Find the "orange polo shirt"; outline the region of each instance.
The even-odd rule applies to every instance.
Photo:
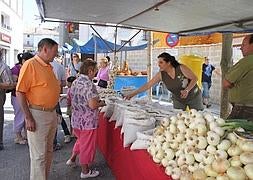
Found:
[[[49,64],[47,64],[37,55],[32,58],[24,63],[20,71],[18,82],[16,88],[17,91],[25,93],[27,99],[29,104],[34,105],[40,106],[46,108],[54,108],[56,105],[58,101],[60,92],[60,85],[54,74],[52,66]]]

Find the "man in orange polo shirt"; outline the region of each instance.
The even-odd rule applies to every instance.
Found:
[[[31,166],[30,171],[30,180],[47,180],[52,160],[53,146],[53,141],[57,126],[57,118],[55,108],[59,98],[60,86],[54,74],[52,66],[50,64],[58,52],[58,45],[53,39],[45,38],[38,43],[38,54],[29,60],[25,62],[21,69],[16,90],[16,94],[25,115],[25,118],[30,155]]]

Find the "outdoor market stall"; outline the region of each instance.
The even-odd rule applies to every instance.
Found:
[[[253,123],[246,120],[232,120],[226,121],[213,115],[209,112],[205,111],[201,112],[193,109],[189,111],[177,111],[169,106],[165,107],[143,100],[124,101],[117,97],[111,97],[106,99],[108,106],[102,110],[104,114],[100,113],[100,126],[98,132],[98,144],[101,151],[104,155],[117,179],[134,179],[136,176],[139,179],[163,179],[167,173],[167,178],[178,179],[194,179],[198,178],[203,179],[209,178],[226,179],[252,179],[253,153],[253,142],[241,135],[245,135],[244,131],[253,132]]]
[[[142,180],[152,179],[161,180],[167,180],[171,178],[164,173],[164,168],[161,166],[153,162],[151,157],[146,150],[141,150],[131,151],[129,147],[125,148],[123,146],[123,140],[120,134],[121,128],[115,128],[115,122],[108,123],[108,119],[105,118],[101,112],[99,119],[98,140],[98,145],[100,150],[104,156],[113,173],[118,180],[122,180],[126,179],[129,180],[137,180],[135,179]]]
[[[153,165],[149,164],[146,155],[142,155],[137,152],[131,151],[127,148],[123,148],[126,138],[124,133],[124,138],[121,139],[120,131],[125,128],[123,123],[121,130],[118,126],[113,130],[113,126],[119,123],[121,118],[111,118],[117,122],[106,122],[107,120],[100,117],[101,121],[99,132],[99,145],[114,173],[117,179],[129,179],[138,174],[148,173],[153,170],[157,173],[150,174],[150,179],[157,179],[160,170],[156,169],[157,164],[164,166],[166,174],[170,175],[175,179],[179,179],[185,171],[187,177],[195,176],[203,179],[216,177],[226,179],[253,179],[252,174],[253,165],[252,156],[253,158],[252,142],[240,139],[233,133],[225,134],[224,129],[220,128],[225,121],[206,113],[191,111],[187,112],[179,113],[175,116],[170,116],[159,124],[157,124],[151,140],[147,150],[151,156],[153,160]],[[175,33],[179,35],[185,35],[202,33],[223,32],[251,32],[253,28],[252,8],[253,4],[252,0],[237,1],[225,0],[216,0],[210,1],[196,0],[182,1],[184,0],[172,1],[167,0],[157,1],[150,1],[146,0],[138,1],[102,1],[94,0],[84,1],[78,0],[73,3],[73,1],[49,0],[37,0],[37,4],[40,10],[41,16],[43,20],[52,21],[69,21],[87,24],[92,24],[105,26],[120,27],[135,28],[145,30]],[[143,165],[141,169],[134,165],[138,163]],[[125,152],[126,154],[119,154],[119,159],[117,159],[118,152]],[[141,160],[142,160],[149,165],[147,169]],[[120,166],[116,166],[115,162],[121,162]],[[135,114],[137,118],[145,113],[140,113],[139,115]],[[108,144],[103,144],[102,140],[105,140]],[[138,160],[139,155],[143,158]],[[106,137],[109,141],[102,139]],[[245,129],[251,126],[244,126]],[[152,56],[148,56],[150,61]],[[157,174],[157,178],[152,176]],[[120,105],[120,109],[124,109]],[[199,122],[194,124],[195,121]]]
[[[90,54],[103,53],[112,53],[115,47],[117,51],[126,51],[124,52],[142,50],[146,48],[147,48],[147,43],[143,44],[144,45],[132,46],[123,46],[115,44],[102,38],[95,35],[94,34],[87,43],[84,43],[79,40],[74,38],[73,41],[74,42],[73,46],[72,46],[65,42],[65,46],[68,48],[62,47],[65,49],[69,52],[72,53]],[[120,92],[124,89],[128,88],[136,89],[147,83],[148,79],[147,73],[146,71],[138,72],[132,72],[128,66],[126,67],[127,62],[125,61],[124,65],[121,69],[121,67],[114,67],[117,68],[117,75],[115,76],[113,89],[119,92]],[[139,95],[140,96],[138,97],[143,96],[148,94],[144,92]]]

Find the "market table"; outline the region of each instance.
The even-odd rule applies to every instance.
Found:
[[[137,89],[147,83],[148,79],[148,77],[147,75],[133,76],[132,75],[128,76],[122,76],[118,75],[115,77],[114,90],[117,91],[122,91],[122,89],[132,87],[130,88]],[[136,96],[139,97],[145,96],[148,94],[145,92],[141,92],[143,93],[140,93]]]
[[[120,134],[120,128],[115,128],[115,122],[110,122],[105,118],[103,117],[103,113],[100,113],[99,117],[98,140],[98,146],[103,155],[117,180],[167,180],[171,178],[165,174],[163,167],[153,162],[152,157],[148,154],[146,150],[137,150],[131,151],[129,147],[127,148],[123,147],[123,138]]]

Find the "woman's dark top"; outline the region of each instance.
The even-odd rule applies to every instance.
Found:
[[[161,77],[163,82],[167,88],[172,94],[172,99],[175,99],[180,102],[184,103],[193,99],[200,94],[201,94],[201,92],[197,85],[197,83],[189,92],[187,98],[183,99],[179,96],[181,95],[180,91],[185,89],[187,87],[191,80],[186,77],[185,77],[180,68],[180,66],[179,65],[176,69],[175,67],[175,77],[173,80],[165,71],[161,71]]]

